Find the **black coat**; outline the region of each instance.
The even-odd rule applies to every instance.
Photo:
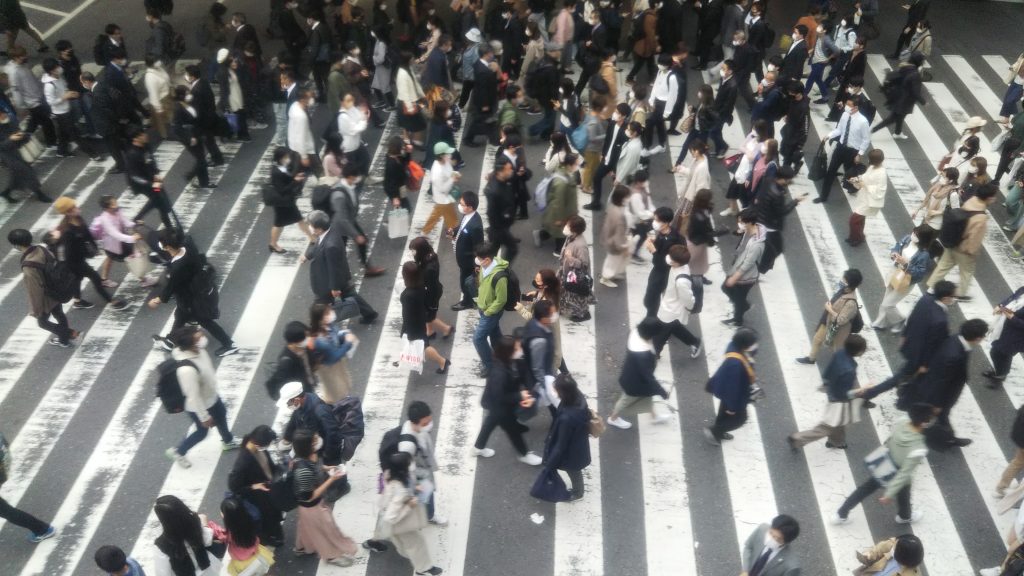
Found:
[[[419,264],[424,282],[424,288],[426,293],[425,300],[425,305],[428,310],[437,310],[443,293],[443,286],[440,281],[440,266],[437,257],[433,257]]]
[[[626,131],[626,121],[621,125],[615,138],[611,137],[615,130],[615,122],[609,119],[606,131],[606,136],[602,151],[602,163],[614,168],[618,161],[623,145],[627,142]]]
[[[667,392],[657,380],[653,374],[657,363],[657,356],[653,350],[627,350],[625,361],[619,379],[619,383],[625,393],[630,396],[643,397],[661,396],[667,398]]]
[[[258,491],[252,489],[252,485],[268,482],[272,479],[267,477],[253,453],[243,447],[238,453],[237,457],[228,476],[228,489],[244,498],[252,500],[253,494]],[[279,470],[273,460],[268,458],[272,476]]]
[[[900,351],[910,368],[916,369],[922,366],[930,366],[936,352],[949,335],[948,316],[946,311],[938,304],[933,296],[926,294],[916,304],[907,320]]]
[[[502,182],[492,175],[487,184],[484,191],[487,201],[487,214],[490,227],[497,229],[506,229],[511,227],[514,222],[516,211],[516,201],[514,193],[511,187],[511,181]]]
[[[476,112],[488,116],[493,115],[496,111],[498,99],[497,88],[498,85],[496,73],[481,59],[474,64],[474,85],[471,94],[471,104]]]
[[[591,462],[588,424],[590,416],[585,400],[580,405],[571,406],[564,403],[559,406],[545,442],[544,459],[544,465],[546,469],[575,470],[581,470],[587,467]]]
[[[184,106],[176,105],[173,116],[172,125],[172,134],[182,145],[189,147],[193,138],[198,139],[200,135],[197,125],[197,117],[193,116]]]
[[[319,243],[311,246],[307,255],[310,267],[310,282],[313,293],[319,300],[328,301],[332,299],[331,290],[345,290],[350,285],[351,275],[348,264],[344,241],[334,230],[330,230]]]
[[[922,81],[917,67],[912,65],[901,65],[898,70],[900,74],[900,86],[895,99],[886,102],[886,105],[892,112],[900,114],[908,114],[912,112],[916,103],[925,104]]]
[[[947,411],[956,403],[966,384],[968,373],[969,352],[964,348],[959,335],[954,334],[948,337],[936,350],[930,363],[928,372],[924,374],[914,382],[916,399]]]
[[[204,130],[212,131],[216,129],[218,125],[218,119],[216,107],[216,100],[212,89],[209,82],[201,78],[195,82],[191,88],[191,93],[193,97],[191,104],[196,111],[197,115],[197,126]]]
[[[720,120],[726,123],[731,124],[738,92],[737,80],[735,74],[728,79],[721,83],[719,88],[716,94],[713,107]]]
[[[400,298],[402,319],[401,334],[405,335],[409,341],[418,340],[425,340],[427,336],[426,331],[427,314],[426,301],[426,292],[424,288],[407,288],[401,294]]]
[[[771,230],[782,231],[785,217],[798,205],[797,200],[787,199],[787,190],[779,186],[776,182],[772,181],[766,186],[760,187],[762,191],[757,196],[755,203],[755,208],[757,212],[758,222],[763,224]]]
[[[481,400],[481,407],[497,414],[505,415],[514,414],[522,397],[520,392],[524,389],[522,376],[516,363],[508,364],[498,361],[493,364],[488,374]]]
[[[252,42],[255,44],[254,54],[258,57],[262,57],[262,51],[257,32],[253,25],[246,23],[238,28],[235,32],[235,35],[232,46],[234,52],[239,54],[243,52],[247,43]]]
[[[325,64],[330,61],[332,47],[330,34],[325,23],[321,22],[315,29],[309,32],[303,54],[303,58],[306,65],[311,65],[315,63]]]
[[[160,295],[161,301],[167,302],[174,298],[178,307],[187,311],[192,309],[193,296],[191,288],[192,279],[201,270],[204,260],[204,255],[186,249],[186,254],[181,258],[171,262],[167,269],[167,281]]]
[[[791,48],[783,58],[778,77],[779,83],[784,85],[783,79],[801,79],[803,75],[804,66],[808,57],[808,50],[806,40],[801,40],[798,44]]]
[[[913,30],[920,21],[926,18],[929,6],[930,0],[912,0],[907,16],[905,27]]]
[[[1001,334],[992,344],[992,348],[1011,356],[1019,353],[1024,352],[1024,307],[1014,313],[1013,317],[1005,319]],[[1000,304],[1005,306],[1020,296],[1024,291],[1024,287],[1017,289],[1012,295]]]
[[[295,381],[300,382],[305,392],[310,393],[315,392],[315,377],[306,371],[306,367],[302,357],[285,347],[279,355],[273,372],[266,382],[269,396],[274,400],[279,399],[280,389],[285,383]]]
[[[481,215],[475,213],[460,234],[456,238],[454,249],[457,262],[460,268],[467,269],[472,269],[475,265],[475,246],[484,241],[484,234]],[[458,227],[456,227],[456,233],[458,233]]]
[[[155,176],[159,173],[159,169],[150,150],[145,147],[129,145],[125,155],[125,168],[128,181],[134,193],[139,194],[147,194],[152,190]]]
[[[108,64],[104,69],[100,83],[106,83],[107,87],[117,92],[120,98],[120,104],[117,108],[119,118],[126,119],[133,123],[138,121],[137,113],[144,115],[148,113],[142,105],[132,84],[123,70],[113,64]]]
[[[125,100],[120,94],[114,90],[103,80],[95,83],[91,92],[92,106],[89,113],[98,134],[102,136],[108,136],[116,134],[120,128],[119,120],[122,116],[122,111],[125,107]]]
[[[761,65],[760,52],[753,46],[748,41],[735,48],[733,58],[735,76],[740,80],[745,80],[749,81],[749,76]]]
[[[275,166],[271,171],[271,178],[270,187],[273,193],[264,195],[265,203],[270,206],[288,206],[295,205],[296,199],[301,195],[304,183],[300,181],[296,181],[293,174],[284,172]]]

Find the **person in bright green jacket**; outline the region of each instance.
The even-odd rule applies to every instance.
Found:
[[[486,377],[493,362],[491,343],[497,342],[502,336],[500,321],[504,311],[508,296],[508,263],[497,256],[497,247],[490,242],[485,241],[477,245],[475,249],[478,285],[478,293],[476,302],[480,317],[473,336],[473,342],[484,367],[482,377]]]

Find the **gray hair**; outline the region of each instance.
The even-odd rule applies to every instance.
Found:
[[[330,226],[330,217],[324,211],[318,210],[314,210],[307,215],[306,220],[311,227],[320,230],[327,230]]]

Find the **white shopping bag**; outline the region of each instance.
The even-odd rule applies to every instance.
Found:
[[[141,280],[153,269],[154,265],[149,259],[149,248],[146,243],[140,240],[135,243],[133,253],[125,258],[125,262],[130,272]]]
[[[408,210],[401,208],[391,210],[388,214],[388,230],[389,238],[393,239],[408,236],[410,224],[410,218]]]
[[[424,350],[424,341],[417,339],[410,342],[404,334],[402,337],[403,345],[399,360],[400,364],[412,371],[422,374]]]

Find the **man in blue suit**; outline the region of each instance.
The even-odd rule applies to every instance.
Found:
[[[424,89],[428,90],[434,86],[439,86],[447,90],[451,90],[451,81],[447,54],[452,50],[452,38],[447,35],[442,35],[439,39],[437,45],[430,52],[427,57],[421,79],[421,83]]]
[[[949,337],[948,314],[948,307],[954,303],[956,287],[951,281],[941,281],[935,284],[932,294],[926,294],[918,301],[907,320],[902,336],[900,351],[905,360],[903,367],[891,377],[878,385],[867,389],[861,396],[867,400],[898,386],[916,376],[925,374],[929,371],[932,360],[943,343]],[[901,401],[898,406],[905,404]]]

